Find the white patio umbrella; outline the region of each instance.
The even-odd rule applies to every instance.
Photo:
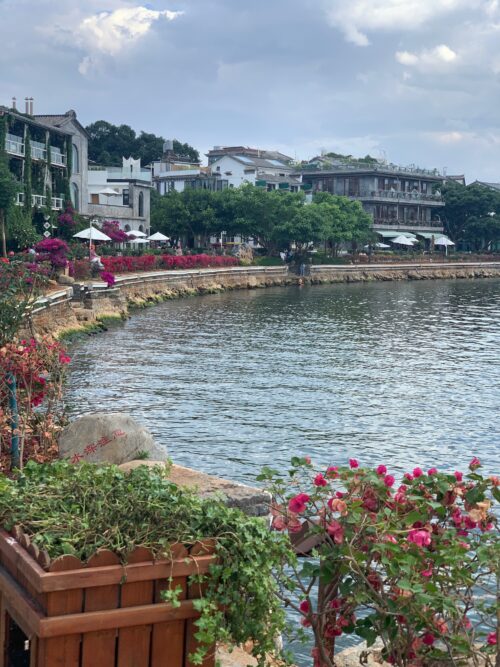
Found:
[[[91,226],[91,227],[85,229],[73,235],[76,238],[87,239],[91,241],[93,240],[100,241],[111,241],[111,238],[99,230]]]
[[[445,237],[441,237],[434,241],[435,246],[436,245],[447,246],[451,246],[456,245],[449,238]]]
[[[413,246],[415,242],[411,239],[403,235],[401,235],[394,238],[390,239],[391,243],[394,243],[409,246]]]
[[[112,239],[108,236],[99,230],[91,226],[73,235],[74,238],[89,239],[89,259],[91,259],[92,241],[111,241]]]
[[[153,241],[168,241],[169,237],[166,236],[159,232],[157,232],[152,235],[148,237],[148,240]]]
[[[128,243],[141,244],[145,244],[149,243],[149,239],[137,238],[135,239],[129,239]]]
[[[147,236],[147,234],[141,231],[136,230],[132,230],[128,232],[127,233],[127,234],[135,236],[137,238],[142,238]]]
[[[107,187],[100,191],[99,190],[99,194],[102,194],[108,196],[117,195],[121,194],[119,192],[109,187]]]

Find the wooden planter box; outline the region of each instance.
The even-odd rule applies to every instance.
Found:
[[[195,545],[188,551],[181,545],[173,545],[173,560],[155,560],[147,549],[137,548],[130,554],[127,565],[120,564],[117,555],[107,550],[98,551],[86,565],[73,556],[63,556],[51,562],[19,531],[14,531],[15,538],[0,529],[0,667],[140,667],[192,667],[188,655],[197,649],[194,622],[199,616],[194,607],[194,601],[201,593],[199,585],[188,585],[187,579],[191,574],[206,573],[215,558],[213,544],[209,540]],[[173,577],[173,586],[182,588],[179,608],[161,601],[161,592],[168,587],[168,577]],[[205,660],[204,667],[211,667],[216,663],[211,650],[210,657]]]

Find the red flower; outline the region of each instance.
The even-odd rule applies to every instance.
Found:
[[[387,469],[385,465],[379,465],[376,469],[376,473],[379,475],[385,475],[385,474],[387,471]]]
[[[490,645],[496,645],[497,643],[497,636],[496,632],[492,632],[488,634],[487,639],[487,644]]]
[[[409,481],[413,481],[414,478],[412,474],[410,473],[405,473],[404,476],[405,479]]]
[[[421,547],[428,547],[431,543],[431,534],[427,530],[419,529],[414,529],[409,531],[408,537],[408,541],[413,543]]]
[[[335,494],[336,497],[340,499],[342,499],[343,498],[345,494],[343,492],[339,491],[338,490]]]
[[[385,486],[389,487],[393,486],[393,485],[395,481],[395,477],[392,475],[386,475],[384,478],[384,482]]]
[[[455,477],[458,482],[461,482],[463,478],[463,473],[458,471],[455,471],[454,474]]]
[[[422,641],[425,645],[429,646],[433,645],[435,641],[435,637],[431,632],[427,631],[422,637]]]
[[[334,479],[338,477],[338,467],[336,466],[331,466],[327,468],[326,475],[328,477]]]
[[[357,460],[355,459],[349,459],[349,464],[351,468],[351,469],[355,469],[359,467],[359,464]]]
[[[336,544],[342,544],[344,536],[344,531],[340,523],[333,519],[327,526],[327,532],[333,539]]]
[[[321,473],[318,473],[315,477],[313,482],[315,486],[323,487],[327,486],[328,482],[327,481]]]
[[[469,464],[469,468],[472,470],[474,470],[481,466],[481,462],[480,462],[479,458],[478,458],[474,456],[470,462]]]
[[[421,468],[417,467],[413,469],[413,477],[416,478],[417,478],[423,475],[423,472]]]
[[[301,493],[296,496],[290,499],[288,506],[289,511],[298,514],[303,512],[306,510],[306,506],[310,499],[310,496],[304,493]]]
[[[428,475],[430,476],[434,475],[438,473],[438,471],[436,467],[433,467],[428,470]]]
[[[301,601],[299,605],[299,608],[302,613],[307,614],[310,612],[310,604],[309,600],[305,599]]]

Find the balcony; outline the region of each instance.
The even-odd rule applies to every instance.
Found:
[[[44,143],[35,141],[30,141],[31,151],[31,155],[32,159],[43,160],[45,161],[47,156],[46,146]]]
[[[63,168],[66,164],[66,155],[61,152],[60,150],[55,148],[56,147],[51,146],[51,164],[54,165],[59,166],[63,166]]]
[[[353,196],[353,198],[366,200],[387,201],[399,203],[410,203],[442,206],[444,203],[442,196],[440,194],[424,193],[414,191],[410,192],[394,190],[377,190],[375,191],[364,191],[357,195]]]
[[[24,142],[22,137],[10,134],[6,134],[5,147],[6,152],[15,155],[20,156],[24,156],[25,152]]]
[[[417,230],[433,232],[431,231],[442,232],[443,230],[443,223],[439,220],[414,220],[399,218],[392,218],[388,219],[384,218],[373,218],[373,227],[376,231],[377,228],[390,228],[396,231],[413,231]]]
[[[46,206],[46,196],[36,194],[32,194],[32,207],[37,207],[42,208]],[[62,210],[64,203],[64,199],[61,197],[51,197],[51,209],[55,211]],[[18,192],[17,197],[16,204],[19,206],[24,205],[25,198],[25,194],[22,192]]]

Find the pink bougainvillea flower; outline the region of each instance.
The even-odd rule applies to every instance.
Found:
[[[290,512],[297,514],[303,513],[306,509],[307,504],[310,500],[310,496],[304,493],[301,493],[291,498],[288,504],[288,508]]]
[[[326,475],[328,477],[334,479],[338,477],[338,467],[336,466],[331,466],[327,468]]]
[[[497,643],[497,636],[496,632],[492,632],[488,634],[487,639],[487,644],[490,645],[496,645]]]
[[[299,605],[299,608],[302,613],[307,614],[310,612],[310,604],[309,600],[305,599],[301,601]]]
[[[340,598],[336,598],[332,600],[331,600],[329,604],[330,609],[337,610],[338,610],[341,608],[342,604],[342,602]]]
[[[431,534],[427,530],[419,529],[414,529],[409,531],[408,537],[408,541],[413,543],[421,547],[428,547],[431,543]]]
[[[306,456],[305,455],[304,460],[307,465],[311,465],[311,458],[310,456]]]
[[[287,523],[284,517],[282,516],[275,516],[272,522],[272,528],[275,530],[279,531],[283,531],[287,527]]]
[[[433,467],[429,469],[427,474],[430,476],[432,476],[438,473],[438,471],[436,467]]]
[[[432,576],[433,572],[433,569],[431,564],[426,570],[424,570],[421,572],[422,576],[428,578]]]
[[[459,471],[455,471],[454,473],[455,479],[459,482],[461,482],[463,478],[463,473]]]
[[[340,523],[333,519],[327,526],[327,532],[333,539],[336,544],[342,544],[344,537],[344,531]]]
[[[480,467],[481,465],[479,458],[474,456],[470,462],[469,464],[469,468],[472,470],[474,470]]]
[[[423,474],[423,472],[421,468],[420,467],[416,467],[413,471],[413,478],[417,478],[422,476]]]
[[[414,478],[412,474],[407,472],[407,473],[404,474],[404,478],[409,481],[413,481]]]
[[[395,481],[395,477],[392,475],[386,475],[384,478],[384,485],[387,487],[391,487],[393,486]]]
[[[433,645],[435,641],[435,636],[431,633],[432,632],[426,631],[422,637],[422,642],[427,646],[431,646]]]
[[[323,487],[327,486],[328,482],[327,481],[321,473],[318,473],[315,477],[313,482],[315,486],[322,487]]]
[[[342,492],[341,491],[337,491],[335,494],[337,498],[341,499],[343,498],[345,494]]]
[[[355,459],[349,459],[349,464],[351,469],[355,469],[359,467],[359,462]]]
[[[385,465],[379,465],[376,469],[376,473],[379,475],[385,475],[385,474],[387,471],[387,469]]]

